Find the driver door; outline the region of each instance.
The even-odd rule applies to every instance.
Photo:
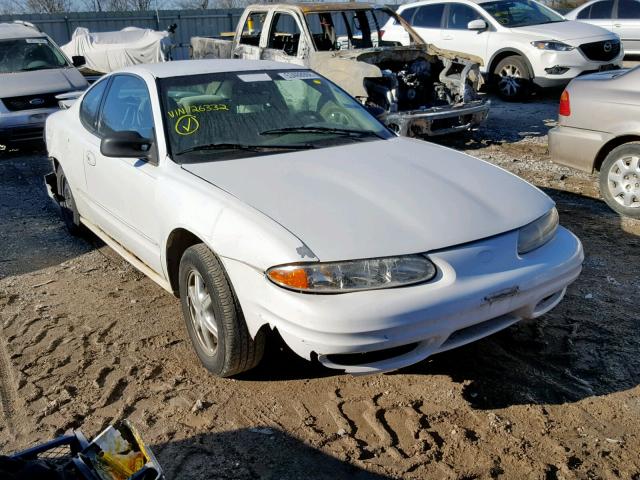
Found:
[[[486,20],[479,12],[469,5],[458,3],[447,3],[444,15],[444,24],[441,33],[442,40],[440,43],[442,48],[474,55],[484,59],[487,52],[487,45],[490,33],[488,30],[480,31],[468,30],[468,23],[474,20]]]
[[[90,145],[85,155],[85,173],[87,189],[90,193],[95,209],[102,213],[97,218],[99,227],[150,267],[157,272],[161,272],[158,220],[155,196],[158,173],[158,167],[142,159],[128,158],[113,158],[102,155],[100,148],[100,140],[115,132],[124,131],[136,131],[143,137],[154,139],[154,124],[149,93],[146,83],[139,77],[127,74],[113,76],[101,110],[97,131],[97,141]]]

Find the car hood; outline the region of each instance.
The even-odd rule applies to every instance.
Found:
[[[598,26],[582,22],[574,21],[561,22],[513,28],[512,31],[533,37],[537,40],[553,40],[570,42],[576,40],[580,40],[580,42],[571,45],[576,46],[587,41],[597,41],[607,39],[617,39],[615,35],[607,30]]]
[[[2,87],[0,94],[1,97],[11,97],[52,93],[60,93],[75,90],[82,90],[87,88],[88,84],[82,75],[74,68],[67,68],[63,69],[38,70],[23,72],[0,74],[0,84]]]
[[[538,218],[553,206],[553,201],[541,191],[514,175],[483,161],[444,147],[406,138],[365,142],[344,146],[242,159],[182,165],[184,169],[233,195],[243,202],[262,212],[298,237],[322,261],[378,257],[431,251],[484,238],[518,228]]]

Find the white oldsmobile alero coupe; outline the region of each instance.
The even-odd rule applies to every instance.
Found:
[[[214,375],[229,376],[250,369],[260,361],[268,328],[277,329],[286,343],[301,356],[354,374],[394,370],[494,333],[522,319],[536,318],[556,306],[582,269],[583,251],[579,239],[559,225],[553,201],[544,193],[514,175],[481,160],[422,141],[395,136],[342,90],[312,71],[274,62],[229,60],[199,60],[132,67],[103,77],[67,110],[51,115],[46,124],[46,143],[55,171],[46,178],[51,195],[59,202],[66,226],[75,233],[84,225],[159,285],[180,297],[187,329],[200,360]]]

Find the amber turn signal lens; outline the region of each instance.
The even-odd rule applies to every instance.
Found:
[[[280,269],[276,268],[269,271],[268,275],[272,281],[283,286],[296,289],[307,289],[309,286],[307,272],[302,268],[285,267]]]

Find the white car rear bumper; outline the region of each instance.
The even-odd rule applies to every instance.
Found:
[[[311,359],[315,355],[325,366],[356,374],[390,371],[419,362],[432,354],[460,346],[496,332],[520,320],[535,318],[547,312],[561,300],[567,287],[580,273],[584,256],[580,241],[569,231],[559,227],[557,235],[546,245],[521,257],[516,254],[518,233],[514,232],[428,254],[439,270],[438,276],[431,282],[417,286],[334,295],[309,295],[285,290],[269,282],[264,274],[242,263],[223,258],[252,334],[265,324],[277,329],[286,343],[300,356]]]

